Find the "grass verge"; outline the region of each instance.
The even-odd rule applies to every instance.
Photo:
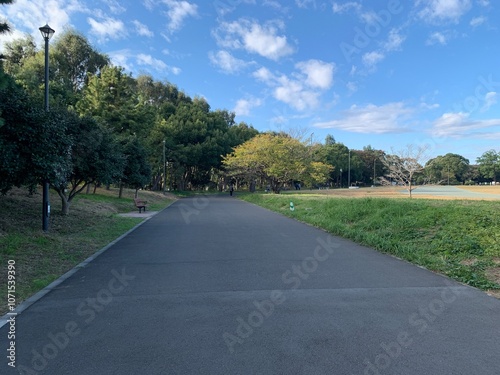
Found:
[[[110,190],[98,189],[96,194],[82,194],[76,197],[71,205],[69,216],[64,216],[60,213],[61,207],[60,199],[52,190],[50,195],[51,209],[49,230],[46,234],[41,230],[42,222],[41,212],[42,204],[41,194],[29,195],[26,190],[15,189],[0,197],[0,204],[2,208],[0,212],[0,283],[4,292],[0,294],[0,314],[7,312],[7,267],[9,259],[15,261],[15,287],[16,305],[46,286],[79,263],[142,221],[142,218],[119,217],[119,213],[136,211],[133,201],[134,190],[124,190],[123,198],[118,198],[118,191],[114,189]],[[157,211],[167,206],[172,201],[161,194],[141,191],[138,195],[148,201],[148,210]]]
[[[242,199],[324,229],[331,233],[377,249],[443,274],[463,283],[488,291],[497,296],[500,285],[499,271],[500,267],[500,202],[459,200],[394,199],[386,198],[336,198],[324,196],[301,194],[274,195],[270,194],[245,194],[238,196]],[[292,200],[296,209],[292,212],[289,207]]]

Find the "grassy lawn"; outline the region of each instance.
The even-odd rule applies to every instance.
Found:
[[[280,195],[255,193],[238,195],[242,199],[324,229],[331,233],[377,249],[443,274],[461,282],[486,290],[497,296],[500,286],[500,202],[496,201],[415,199],[400,199],[377,197],[360,197],[356,198],[313,194],[299,194],[289,193]],[[295,211],[290,210],[290,201],[294,203]]]
[[[119,217],[119,213],[137,211],[133,202],[134,190],[124,190],[123,198],[119,199],[117,190],[98,189],[96,194],[81,194],[73,200],[68,217],[61,215],[61,202],[57,194],[51,191],[50,199],[51,205],[51,213],[49,230],[46,234],[41,230],[42,222],[41,212],[42,206],[41,191],[31,196],[25,190],[15,189],[0,197],[0,204],[2,208],[0,212],[0,277],[3,292],[0,295],[0,314],[6,313],[7,265],[9,260],[15,260],[16,276],[16,299],[18,304],[41,289],[107,244],[127,231],[144,219],[140,218]],[[157,211],[167,206],[172,201],[157,193],[140,191],[138,195],[148,201],[148,210]]]

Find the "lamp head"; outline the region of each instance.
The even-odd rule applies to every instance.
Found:
[[[39,28],[40,31],[44,39],[48,40],[52,37],[55,32],[47,23],[46,25]]]

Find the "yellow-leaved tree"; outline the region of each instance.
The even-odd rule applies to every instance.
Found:
[[[285,185],[294,181],[303,181],[309,183],[324,183],[329,177],[332,167],[321,162],[313,161],[310,150],[307,146],[298,140],[285,134],[277,134],[263,133],[236,147],[232,153],[223,157],[223,164],[226,170],[231,176],[244,178],[248,183],[259,179],[267,181],[274,193],[279,193]]]

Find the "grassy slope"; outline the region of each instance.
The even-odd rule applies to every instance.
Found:
[[[124,218],[116,214],[136,210],[133,203],[133,191],[125,189],[123,199],[118,199],[116,190],[109,191],[98,189],[97,194],[82,194],[76,197],[70,208],[70,213],[67,217],[60,214],[61,207],[60,198],[51,192],[51,214],[49,232],[45,234],[41,229],[41,214],[42,202],[40,194],[29,196],[25,190],[15,189],[0,197],[0,278],[3,291],[0,295],[0,314],[6,312],[6,296],[7,260],[16,260],[16,298],[19,303],[41,289],[98,250],[143,220],[139,218]],[[148,200],[148,210],[158,210],[168,205],[170,201],[160,194],[140,191],[139,196]]]
[[[499,289],[498,271],[500,267],[500,202],[483,201],[371,198],[336,198],[316,195],[292,194],[281,195],[263,194],[248,194],[240,198],[324,229],[332,233],[378,249],[427,268],[447,275],[457,280],[482,289]],[[290,200],[294,203],[295,211],[291,212],[289,208]]]

